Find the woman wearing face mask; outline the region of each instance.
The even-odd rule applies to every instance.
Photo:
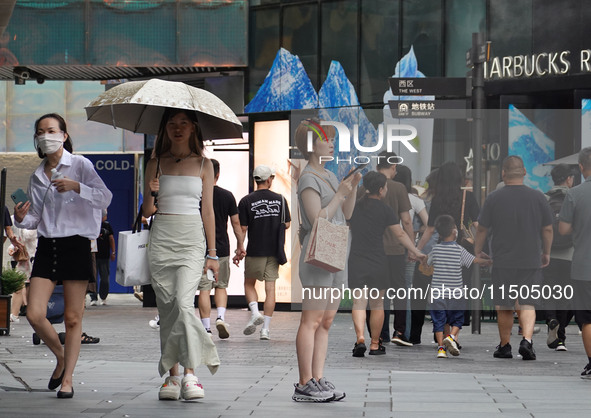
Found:
[[[84,157],[72,154],[72,144],[64,119],[56,114],[46,114],[35,122],[35,146],[42,161],[30,178],[28,193],[30,201],[16,205],[14,215],[16,226],[27,229],[37,229],[39,239],[30,281],[27,318],[35,331],[56,357],[56,365],[47,387],[53,390],[61,385],[57,398],[72,398],[74,393],[72,376],[80,351],[84,302],[88,281],[92,274],[90,239],[96,239],[100,233],[101,211],[109,206],[112,195],[95,171],[92,163]],[[62,347],[57,333],[46,318],[47,304],[56,284],[63,284],[65,307],[64,315],[66,332],[65,347]],[[51,172],[55,168],[62,176]]]

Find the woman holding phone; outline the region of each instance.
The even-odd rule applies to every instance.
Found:
[[[56,365],[47,387],[53,390],[61,385],[57,398],[72,398],[74,394],[72,376],[80,351],[84,302],[88,281],[93,275],[92,268],[90,240],[98,238],[101,221],[101,211],[109,206],[112,195],[96,172],[92,163],[83,156],[72,154],[72,143],[65,121],[60,115],[54,113],[42,116],[35,123],[34,145],[42,161],[30,178],[28,193],[30,200],[16,205],[14,215],[15,223],[19,228],[36,229],[39,237],[29,287],[27,318],[35,331],[56,357]],[[47,304],[56,284],[63,284],[65,305],[64,318],[66,331],[65,346],[61,345],[57,332],[46,318]],[[53,175],[52,169],[57,170],[62,176]]]
[[[215,279],[219,269],[217,252],[215,246],[215,222],[213,206],[213,194],[214,178],[212,162],[204,156],[203,140],[194,112],[177,109],[167,109],[164,114],[152,156],[146,167],[144,199],[142,209],[144,217],[154,216],[150,234],[148,255],[152,281],[157,303],[160,324],[161,356],[158,368],[160,376],[169,373],[159,391],[159,400],[197,399],[204,397],[204,389],[195,374],[195,368],[202,364],[207,365],[213,375],[220,364],[215,346],[202,324],[195,314],[194,299],[202,273],[210,269]],[[184,376],[179,373],[178,363],[184,367]]]
[[[298,127],[295,134],[296,145],[308,161],[299,178],[297,192],[302,221],[300,236],[303,249],[307,248],[312,228],[317,217],[325,217],[343,225],[353,212],[355,204],[355,190],[362,176],[358,173],[339,183],[335,175],[324,168],[323,157],[334,155],[334,128],[330,126],[321,126],[318,119],[309,119],[303,121]],[[337,401],[345,398],[345,393],[337,390],[333,384],[324,378],[324,366],[328,342],[328,334],[341,300],[316,299],[304,297],[302,301],[302,311],[300,323],[296,338],[296,345],[299,373],[299,381],[296,385],[292,400],[300,402],[320,402]],[[305,251],[302,251],[299,262],[299,275],[303,288],[326,288],[346,286],[347,278],[347,270],[334,273],[304,262]],[[308,151],[308,133],[313,134],[312,151]]]

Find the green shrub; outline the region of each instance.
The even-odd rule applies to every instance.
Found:
[[[25,282],[27,278],[26,274],[20,271],[12,269],[4,269],[0,278],[2,285],[2,295],[9,295],[16,292],[20,290],[25,286]]]

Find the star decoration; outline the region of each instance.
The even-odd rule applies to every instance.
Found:
[[[464,159],[466,162],[466,173],[467,173],[473,169],[473,152],[472,147],[469,152],[468,156],[464,157]]]

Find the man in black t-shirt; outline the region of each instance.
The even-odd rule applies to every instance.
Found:
[[[480,214],[475,246],[475,255],[481,253],[488,230],[492,229],[491,249],[493,261],[492,275],[493,297],[497,313],[500,343],[494,354],[494,358],[512,358],[510,338],[513,321],[513,310],[518,311],[520,325],[523,331],[523,339],[520,344],[519,352],[524,360],[535,360],[536,356],[532,344],[532,338],[536,315],[535,306],[540,300],[532,290],[539,289],[543,281],[541,269],[549,264],[552,239],[553,235],[552,222],[553,216],[546,198],[542,193],[523,184],[526,171],[521,158],[517,156],[509,156],[503,161],[502,174],[505,187],[495,191],[488,196]]]
[[[219,338],[224,339],[229,337],[228,325],[225,321],[225,313],[227,305],[227,291],[230,275],[230,245],[227,228],[229,217],[237,242],[236,254],[240,254],[245,252],[243,244],[244,238],[239,221],[238,212],[234,195],[229,191],[217,186],[220,170],[219,161],[211,159],[214,170],[214,180],[213,201],[216,231],[216,252],[219,259],[219,271],[216,281],[209,281],[206,274],[202,275],[199,285],[199,309],[201,320],[207,332],[211,334],[210,315],[211,311],[210,290],[214,289],[214,296],[217,312],[216,327]]]
[[[246,251],[244,288],[247,302],[251,311],[251,318],[244,330],[245,335],[254,334],[257,325],[263,324],[260,334],[260,339],[269,340],[269,325],[275,306],[275,282],[278,277],[279,264],[277,258],[280,223],[284,218],[286,229],[289,228],[291,219],[285,198],[281,195],[270,191],[274,176],[274,170],[264,165],[258,165],[253,172],[253,177],[257,185],[257,190],[244,197],[238,205],[240,223],[244,234],[248,233],[248,243]],[[257,280],[265,281],[265,289],[264,316],[258,311],[258,297],[255,286]],[[237,254],[233,261],[237,264],[243,255]]]

